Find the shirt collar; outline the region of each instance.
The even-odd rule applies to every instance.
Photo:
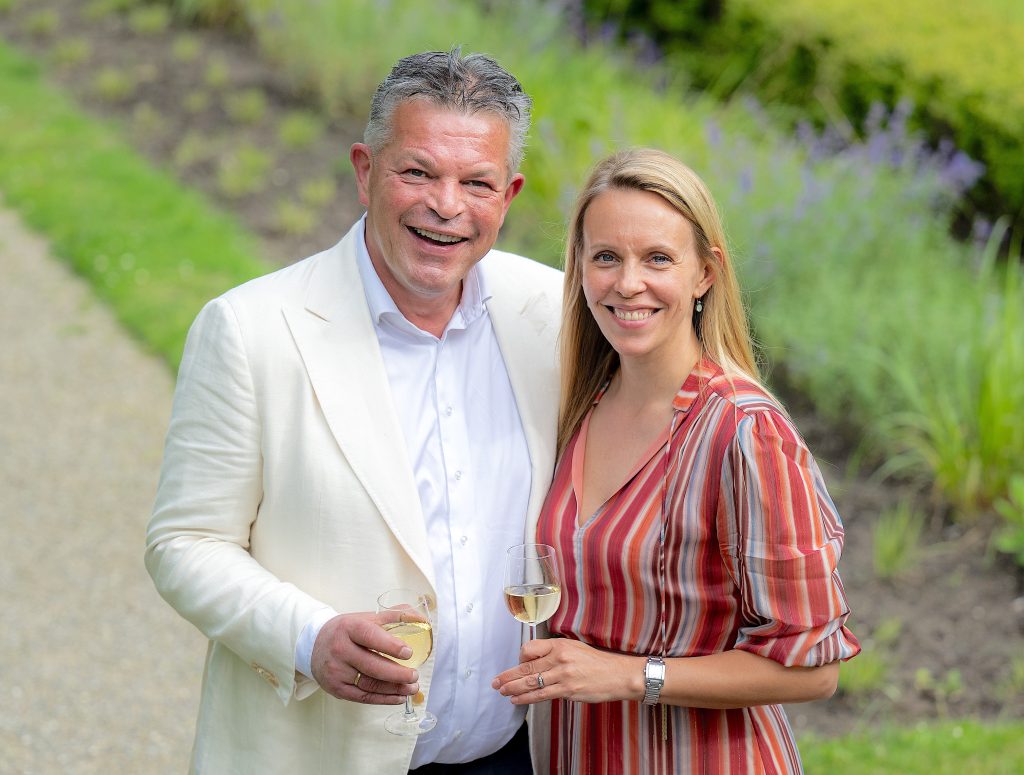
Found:
[[[373,266],[366,245],[365,236],[366,214],[360,220],[356,245],[356,258],[364,292],[373,322],[378,328],[384,321],[390,321],[403,328],[417,328],[404,317],[385,287]],[[460,303],[448,324],[446,330],[466,328],[486,313],[486,303],[491,297],[481,261],[471,267],[464,281]]]
[[[696,400],[705,389],[710,381],[724,372],[716,363],[707,358],[702,358],[694,367],[673,399],[673,408],[683,413],[688,412]]]

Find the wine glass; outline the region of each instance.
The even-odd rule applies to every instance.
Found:
[[[433,644],[432,630],[427,597],[407,589],[392,589],[380,595],[377,600],[377,612],[382,628],[401,640],[413,650],[410,659],[399,659],[385,654],[381,655],[406,667],[419,668],[430,656]],[[418,735],[433,730],[438,718],[428,711],[418,714],[413,710],[411,696],[406,696],[404,711],[396,711],[386,718],[385,727],[388,732],[398,735]]]
[[[504,594],[507,607],[514,618],[530,625],[531,639],[536,638],[536,625],[549,619],[557,610],[560,600],[560,586],[556,569],[554,549],[547,544],[525,543],[507,549]]]

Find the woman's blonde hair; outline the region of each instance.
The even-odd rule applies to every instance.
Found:
[[[562,324],[560,337],[561,389],[558,435],[558,448],[561,453],[586,414],[597,392],[618,367],[618,356],[601,332],[588,307],[582,289],[583,222],[587,209],[599,194],[615,189],[648,191],[661,196],[691,223],[699,258],[713,271],[714,282],[702,298],[703,312],[694,312],[693,323],[703,356],[717,363],[727,375],[742,376],[760,383],[748,324],[717,208],[705,184],[695,172],[672,156],[656,149],[641,148],[619,152],[599,162],[577,199],[567,235]],[[719,248],[721,258],[711,249]]]

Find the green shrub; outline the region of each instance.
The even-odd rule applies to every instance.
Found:
[[[839,678],[839,691],[850,697],[865,700],[881,694],[888,684],[890,667],[889,663],[885,656],[877,651],[870,651],[864,650],[854,659],[841,663]]]
[[[244,144],[222,156],[218,165],[218,186],[221,193],[230,198],[239,198],[246,195],[261,192],[267,188],[269,174],[274,162],[273,156],[267,152],[248,144]]]
[[[127,101],[134,93],[137,85],[135,79],[123,69],[111,66],[105,66],[97,72],[93,79],[92,86],[93,93],[103,101],[114,103]]]
[[[317,221],[317,212],[304,204],[288,200],[283,200],[278,203],[276,210],[276,226],[282,233],[295,236],[303,236],[309,234],[315,228]]]
[[[0,0],[0,14],[5,14],[17,7],[19,0]]]
[[[171,21],[171,14],[170,9],[162,5],[144,5],[132,10],[129,16],[129,25],[134,32],[140,35],[156,35],[164,32],[169,28]]]
[[[300,198],[302,202],[312,207],[318,208],[327,204],[333,200],[336,194],[336,187],[333,179],[328,177],[322,177],[309,180],[302,183],[299,194]]]
[[[230,81],[231,72],[230,67],[227,62],[222,56],[215,55],[211,57],[205,71],[204,78],[205,85],[212,89],[217,90],[224,88]]]
[[[752,93],[781,116],[813,116],[820,122],[837,122],[849,127],[861,124],[875,101],[894,106],[905,97],[916,106],[914,119],[934,141],[951,132],[958,146],[986,164],[988,172],[972,193],[970,201],[989,214],[1009,213],[1018,217],[1024,204],[1024,146],[1020,142],[1020,128],[1024,123],[1024,72],[1019,53],[1024,47],[1024,6],[1003,0],[981,0],[968,6],[956,0],[907,0],[896,4],[887,0],[804,0],[674,3],[667,0],[587,0],[592,21],[620,21],[653,37],[697,87],[724,98],[739,92]]]
[[[1004,524],[997,532],[995,538],[995,545],[998,550],[1011,556],[1019,566],[1024,567],[1024,474],[1017,474],[1011,479],[1008,496],[997,501],[994,507],[1004,520]]]
[[[325,130],[323,119],[318,114],[308,111],[290,111],[282,118],[278,127],[278,136],[282,144],[289,148],[298,149],[309,147],[321,138]]]
[[[212,161],[218,154],[217,144],[210,138],[195,131],[188,131],[181,139],[176,146],[172,157],[175,168],[182,171],[194,166]]]
[[[31,14],[24,20],[23,25],[25,31],[33,37],[43,39],[52,37],[59,29],[61,20],[58,11],[51,9],[46,9],[35,12]]]
[[[196,61],[200,56],[202,52],[202,46],[200,41],[195,35],[187,33],[183,33],[176,36],[172,46],[172,55],[176,61],[184,63],[190,63]]]
[[[262,90],[255,88],[248,88],[225,95],[224,100],[225,111],[231,121],[237,124],[250,125],[258,124],[265,116],[267,112],[267,100]]]
[[[81,37],[72,37],[58,41],[54,46],[50,55],[53,62],[59,67],[71,67],[83,64],[91,58],[93,51],[92,46],[89,40]]]
[[[877,577],[884,580],[890,580],[912,570],[918,561],[921,547],[921,536],[925,522],[924,515],[915,509],[909,501],[903,501],[897,507],[884,511],[879,517],[872,530],[874,571]]]
[[[211,105],[211,97],[208,91],[200,90],[192,90],[185,95],[182,105],[187,112],[195,114],[205,111]]]
[[[163,117],[156,108],[147,102],[141,102],[135,106],[132,112],[131,123],[132,130],[136,135],[147,138],[159,133],[163,129],[164,123]]]
[[[98,20],[119,13],[129,11],[141,4],[144,0],[89,0],[84,7],[83,13],[86,18],[92,20]]]

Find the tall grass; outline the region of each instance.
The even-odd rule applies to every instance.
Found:
[[[637,68],[622,51],[600,43],[583,48],[566,32],[553,4],[534,2],[480,4],[457,0],[433,2],[349,0],[295,5],[275,0],[238,0],[263,50],[298,87],[316,95],[327,113],[365,115],[370,93],[396,59],[411,52],[463,44],[466,50],[490,52],[517,74],[535,100],[535,126],[524,168],[528,184],[512,211],[503,236],[506,245],[558,265],[565,218],[575,190],[596,158],[624,145],[654,145],[679,155],[706,178],[723,206],[758,333],[767,353],[827,416],[859,422],[877,456],[894,460],[889,468],[925,474],[965,514],[985,507],[1002,494],[1024,451],[1024,407],[1020,268],[1015,263],[997,269],[992,259],[949,239],[945,230],[943,176],[902,128],[882,127],[878,138],[844,149],[816,149],[814,138],[783,139],[755,106],[718,106],[678,93],[667,71]],[[227,0],[181,0],[196,14],[207,5],[222,12]]]

